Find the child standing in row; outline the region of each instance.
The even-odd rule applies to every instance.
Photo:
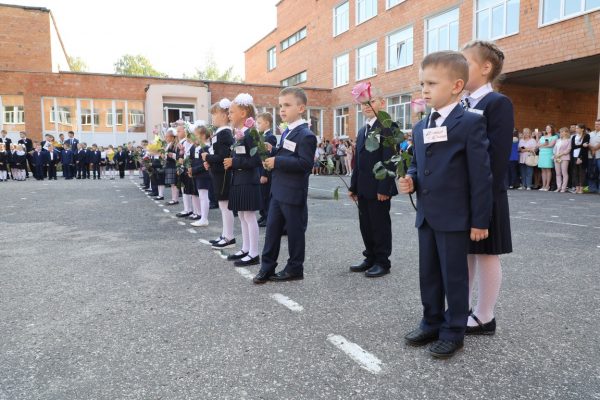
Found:
[[[10,158],[9,154],[4,143],[0,143],[0,181],[6,181],[7,179],[8,173],[8,169]]]
[[[210,133],[206,126],[200,126],[195,129],[196,140],[191,155],[192,160],[190,170],[192,178],[193,177],[196,190],[198,194],[199,210],[201,218],[190,224],[195,227],[205,227],[209,225],[208,217],[210,204],[209,203],[208,191],[211,184],[210,176],[204,165],[202,154],[208,152],[208,146],[205,144],[209,143],[210,137]]]

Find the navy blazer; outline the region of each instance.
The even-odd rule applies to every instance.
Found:
[[[124,150],[120,151],[115,151],[113,160],[114,160],[117,166],[121,165],[125,165],[127,161],[128,157],[128,152]]]
[[[22,144],[25,148],[25,151],[28,153],[34,150],[32,140],[28,138],[24,138],[26,139],[20,139],[18,140],[18,144]]]
[[[277,137],[270,131],[272,130],[269,130],[263,133],[265,143],[268,143],[272,145],[274,150],[276,148],[277,144]],[[260,169],[260,173],[262,177],[268,177],[270,176],[270,172],[265,169],[264,168],[261,163]],[[272,149],[271,155],[272,154],[274,154]]]
[[[61,156],[61,161],[63,165],[73,165],[74,163],[74,155],[72,151],[73,150],[65,150],[63,149]]]
[[[313,167],[317,141],[316,137],[313,132],[309,129],[308,124],[304,123],[295,128],[286,135],[285,139],[295,143],[295,149],[293,152],[285,148],[283,142],[279,148],[274,149],[275,163],[275,167],[271,172],[271,196],[279,202],[297,206],[301,206],[306,204],[308,192],[309,178]]]
[[[408,173],[413,179],[418,201],[415,227],[420,228],[426,220],[433,230],[451,232],[456,231],[468,231],[472,228],[488,229],[492,210],[492,178],[488,148],[489,143],[486,133],[486,120],[483,116],[463,110],[462,106],[457,105],[448,116],[442,125],[447,127],[448,141],[429,144],[424,143],[423,130],[428,122],[429,117],[417,123],[413,129],[414,155]]]
[[[224,168],[223,163],[224,159],[230,157],[231,153],[231,146],[233,145],[234,141],[233,135],[231,129],[227,128],[220,131],[216,136],[216,141],[214,141],[212,145],[214,154],[207,155],[206,160],[209,163],[211,171],[214,173],[224,173]]]
[[[32,154],[32,164],[36,167],[47,165],[49,162],[49,153],[46,151],[39,151],[41,152],[34,151]]]
[[[208,147],[201,147],[197,158],[196,155],[196,145],[193,145],[190,150],[190,161],[192,172],[192,177],[202,177],[208,173],[204,166],[204,162],[201,155],[206,152]]]
[[[513,143],[514,119],[514,114],[512,102],[508,97],[496,92],[490,92],[481,99],[474,108],[478,110],[482,110],[487,123],[487,137],[489,141],[489,147],[488,152],[490,156],[490,164],[493,180],[493,195],[500,193],[508,190],[506,177]]]
[[[77,147],[79,143],[79,140],[75,138],[72,139],[70,138],[64,141],[65,144],[69,144],[72,151],[77,151]]]
[[[59,163],[60,161],[60,157],[61,153],[57,150],[55,148],[52,152],[53,159],[50,158],[51,153],[50,151],[46,151],[48,160],[48,163],[51,165],[55,165]]]
[[[365,135],[366,125],[360,129],[357,135],[356,144],[355,167],[352,174],[350,188],[351,192],[367,199],[377,199],[377,194],[389,196],[394,196],[398,194],[397,188],[393,177],[388,177],[382,180],[377,180],[373,171],[374,166],[379,162],[388,161],[394,154],[394,149],[382,145],[386,137],[392,135],[392,130],[383,128],[377,119],[370,131],[380,128],[380,145],[378,149],[372,152],[368,151],[365,146],[366,139]],[[394,123],[392,127],[397,129],[398,125]]]
[[[10,145],[12,144],[12,140],[8,137],[4,138],[0,137],[0,143],[6,144],[5,145],[5,150],[6,152],[10,152]]]
[[[91,150],[89,150],[87,156],[87,162],[91,164],[95,164],[100,163],[101,159],[101,152],[98,150],[95,151]]]
[[[259,185],[260,173],[259,169],[262,163],[258,150],[254,155],[250,155],[251,149],[257,145],[252,137],[250,133],[250,129],[247,129],[242,140],[235,143],[231,152],[233,176],[232,181],[232,186],[254,184]],[[243,147],[244,149],[244,154],[238,153],[237,149]]]
[[[85,149],[81,149],[77,151],[76,156],[75,158],[77,162],[81,164],[81,163],[86,164],[88,163],[88,151]]]

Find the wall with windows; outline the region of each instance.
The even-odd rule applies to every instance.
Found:
[[[26,130],[24,104],[24,99],[22,95],[0,95],[0,130],[6,130],[10,138],[15,140],[19,138],[19,132]]]

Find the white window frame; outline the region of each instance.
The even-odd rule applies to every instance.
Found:
[[[281,41],[280,45],[281,47],[281,52],[282,52],[288,49],[307,37],[307,27],[305,26],[296,32],[285,39]],[[285,46],[284,48],[284,44],[285,42]]]
[[[287,87],[290,86],[295,86],[306,82],[307,80],[307,70],[301,72],[284,79],[280,82],[281,86]],[[297,79],[296,83],[290,84],[290,80],[295,79],[293,78],[297,78]]]
[[[63,125],[72,125],[71,112],[70,107],[66,106],[52,106],[50,114],[50,123],[57,123]]]
[[[378,57],[377,50],[378,42],[374,41],[361,46],[356,49],[356,81],[359,81],[371,78],[377,75],[378,65]],[[360,66],[361,58],[359,54],[361,49],[363,49],[373,45],[375,46],[375,56],[374,71],[371,71],[371,74],[366,75],[361,77],[361,73]],[[372,54],[374,53],[369,53]]]
[[[453,21],[447,24],[438,26],[438,27],[429,30],[429,21],[444,14],[456,11],[457,13],[456,23],[457,23],[458,36],[457,51],[460,41],[460,8],[456,7],[451,8],[425,18],[424,29],[425,32],[424,37],[424,54],[427,55],[431,53],[428,50],[428,46],[430,30],[435,29],[436,34],[438,34],[439,30],[444,26],[448,27],[448,48],[452,49],[451,48],[450,43],[450,25]],[[431,52],[440,51],[439,41],[438,43],[438,48]]]
[[[543,27],[548,26],[565,21],[571,19],[579,17],[586,14],[594,12],[600,10],[600,7],[593,8],[589,10],[585,10],[585,0],[580,0],[581,2],[580,12],[578,13],[571,14],[567,16],[564,15],[564,7],[565,1],[578,1],[576,0],[560,0],[560,4],[559,19],[544,23],[543,18],[544,2],[547,0],[540,0],[539,7],[539,14],[538,27]]]
[[[365,117],[362,112],[362,106],[360,105],[356,105],[356,119],[355,123],[356,127],[356,131],[357,135],[358,133],[363,126],[365,126],[366,121]],[[359,123],[360,119],[364,120],[363,121],[363,123]]]
[[[116,111],[113,114],[112,109],[110,113],[106,113],[106,126],[109,127],[113,127],[113,121],[109,122],[109,118],[114,119],[113,115],[116,114],[117,118],[116,119],[117,121],[116,126],[122,126],[123,124],[123,109],[117,109],[113,110]],[[119,115],[121,118],[121,123],[118,123],[119,119]]]
[[[98,114],[96,109],[86,108],[85,109],[81,109],[80,114],[80,125],[85,126],[99,126],[99,114]]]
[[[397,94],[386,97],[386,110],[392,117],[396,116],[397,117],[397,113],[390,110],[393,108],[402,108],[404,118],[403,119],[403,126],[398,125],[401,130],[407,130],[412,129],[413,124],[412,121],[412,112],[411,107],[412,93],[403,93],[401,94]],[[411,127],[407,129],[406,118],[407,113],[406,112],[408,108],[409,123]],[[402,102],[402,97],[406,96],[410,97],[409,102]],[[390,104],[391,99],[398,98],[398,104]],[[398,119],[396,118],[394,122],[398,123]]]
[[[407,0],[386,0],[386,10],[388,10],[396,6],[405,2]],[[393,1],[393,5],[392,3]]]
[[[2,119],[1,123],[3,124],[12,125],[25,124],[24,111],[24,106],[18,105],[8,105],[2,107]],[[8,107],[13,109],[11,111],[7,111]],[[8,115],[11,115],[10,119],[7,118]]]
[[[356,24],[357,26],[376,17],[378,13],[378,0],[356,0],[355,16]],[[362,20],[360,20],[360,12],[359,10],[361,6],[367,2],[371,2],[371,5],[374,5],[374,14]]]
[[[333,8],[333,37],[339,36],[343,33],[348,31],[350,27],[350,4],[349,0],[348,0],[339,4]],[[338,30],[338,23],[343,19],[341,18],[345,18],[345,30]],[[345,16],[341,14],[338,16],[338,9],[343,6],[346,6],[347,10],[345,12]]]
[[[334,56],[333,64],[334,74],[334,78],[333,87],[335,88],[343,86],[349,84],[350,78],[349,74],[350,58],[350,53],[348,52],[335,57]],[[346,78],[346,82],[338,82],[340,66],[338,63],[338,60],[343,57],[347,57],[345,74]]]
[[[267,50],[267,69],[269,72],[273,70],[277,67],[277,55],[276,51],[278,46],[274,46]]]
[[[386,72],[392,71],[403,68],[413,65],[414,61],[414,30],[412,25],[407,27],[397,30],[391,33],[386,36]],[[390,41],[391,36],[409,30],[410,30],[410,37],[400,43],[410,44],[411,51],[409,56],[410,62],[404,65],[399,65],[392,68],[390,66],[391,46]]]
[[[334,137],[338,137],[342,136],[338,130],[338,120],[341,125],[339,126],[346,126],[347,124],[347,119],[349,118],[350,108],[349,106],[341,106],[336,108],[335,108],[333,112],[334,120]],[[344,109],[347,109],[349,111],[345,114],[340,114],[339,116],[337,115],[340,110],[343,112]],[[348,132],[344,132],[345,136],[348,136]]]
[[[508,12],[508,4],[510,0],[497,0],[494,5],[478,10],[478,4],[480,0],[473,0],[473,38],[477,40],[484,40],[493,41],[519,34],[520,30],[520,18],[521,0],[516,0],[518,3],[518,7],[519,11],[517,17],[517,30],[511,33],[507,33],[508,17],[507,10]],[[504,33],[498,36],[492,36],[493,17],[492,13],[493,9],[501,5],[504,7],[504,18],[503,23]],[[483,12],[488,12],[489,23],[488,30],[488,38],[478,38],[478,15]]]
[[[139,110],[131,109],[133,110],[129,110],[128,117],[128,125],[130,126],[134,126],[143,125],[145,122],[145,115],[143,111]]]
[[[319,116],[319,121],[318,128],[319,136],[322,140],[324,133],[323,131],[324,123],[323,119],[324,115],[324,109],[320,108],[308,108],[307,111],[307,121],[311,122],[311,114],[318,114]],[[314,130],[312,126],[310,127],[314,134]]]

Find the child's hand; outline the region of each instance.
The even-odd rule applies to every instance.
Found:
[[[260,183],[263,184],[267,184],[268,182],[268,178],[264,176],[261,176],[260,179]]]
[[[403,178],[399,178],[397,181],[397,187],[399,192],[401,193],[408,194],[414,192],[414,183],[412,177],[408,176],[407,176]]]
[[[489,234],[489,233],[488,229],[484,229],[472,228],[471,227],[470,238],[473,241],[478,242],[487,238],[488,238]]]
[[[223,162],[224,168],[226,169],[230,169],[232,166],[232,158],[225,158]]]
[[[265,169],[270,170],[274,169],[275,165],[275,158],[273,157],[271,157],[264,160],[263,165]]]
[[[201,156],[203,161],[206,161],[206,158],[208,153],[202,153]]]
[[[208,170],[209,170],[210,166],[209,166],[208,162],[204,162],[203,164],[205,169]]]
[[[265,142],[265,146],[269,153],[270,152],[271,152],[273,147],[272,144],[267,142],[266,144]]]
[[[356,202],[357,200],[358,202],[358,198],[357,194],[354,193],[350,191],[348,191],[348,195],[352,200]]]

